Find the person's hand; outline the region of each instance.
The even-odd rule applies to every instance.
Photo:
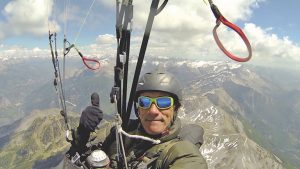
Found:
[[[86,108],[82,113],[80,121],[80,125],[81,125],[87,130],[90,132],[95,130],[98,124],[99,124],[103,117],[103,115],[102,111],[98,108],[94,106],[90,106]]]

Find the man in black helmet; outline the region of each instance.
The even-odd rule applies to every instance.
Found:
[[[84,148],[89,139],[91,131],[92,132],[94,132],[97,126],[101,121],[103,118],[103,114],[102,109],[101,111],[99,107],[100,105],[100,100],[99,96],[95,91],[91,96],[91,105],[86,107],[83,111],[81,115],[79,125],[76,130],[72,132],[73,141],[72,142],[72,146],[68,152],[72,157],[77,151],[80,155],[82,150],[84,152]]]
[[[183,169],[206,169],[207,165],[199,150],[193,143],[183,140],[179,138],[181,127],[180,119],[177,116],[177,112],[181,105],[182,95],[182,87],[179,81],[170,73],[162,70],[156,70],[152,72],[144,74],[140,79],[137,86],[135,103],[137,106],[137,117],[139,118],[140,124],[137,129],[130,134],[145,136],[149,138],[159,140],[160,144],[154,144],[148,141],[140,139],[132,139],[125,137],[124,146],[125,144],[125,153],[129,168],[136,168]],[[112,168],[116,167],[116,162],[118,157],[115,148],[116,144],[111,144],[111,139],[108,138],[103,145],[106,152],[112,161],[111,166]],[[111,137],[115,136],[111,133]]]
[[[89,132],[94,132],[97,126],[103,118],[103,114],[102,110],[99,109],[100,100],[99,96],[95,91],[91,96],[91,106],[86,107],[86,108],[82,113],[80,120],[80,122],[79,127],[83,126],[82,127]]]

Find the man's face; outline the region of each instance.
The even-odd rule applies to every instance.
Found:
[[[142,125],[146,132],[151,135],[155,135],[160,134],[167,129],[167,128],[170,124],[174,114],[174,105],[169,108],[165,109],[160,109],[154,104],[156,103],[152,103],[150,107],[146,109],[139,107],[138,109],[139,113],[139,117]],[[151,98],[156,98],[165,96],[169,96],[167,93],[163,92],[154,91],[144,92],[140,96],[145,96]]]

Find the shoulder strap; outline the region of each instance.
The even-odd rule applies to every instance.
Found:
[[[167,158],[164,157],[170,156],[168,155],[172,152],[170,151],[176,144],[181,142],[181,140],[177,140],[175,141],[170,141],[169,145],[168,143],[167,145],[162,151],[159,156],[156,163],[156,168],[165,169],[163,168],[168,168],[169,165],[169,161],[165,159]]]
[[[142,157],[142,163],[141,163],[135,168],[140,169],[158,169],[163,168],[168,165],[170,164],[165,162],[164,161],[166,156],[168,156],[170,151],[169,150],[178,142],[177,138],[176,140],[172,140],[158,145],[164,148],[158,148],[154,146],[147,151],[147,155]],[[163,164],[164,163],[166,164]]]

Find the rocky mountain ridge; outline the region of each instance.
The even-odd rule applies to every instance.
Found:
[[[249,139],[243,130],[243,125],[239,120],[213,106],[200,110],[199,107],[193,107],[198,100],[185,99],[185,104],[180,113],[180,117],[184,123],[194,123],[203,126],[205,133],[204,138],[205,142],[202,146],[200,150],[207,161],[209,169],[220,168],[247,168],[251,169],[258,168],[270,168],[279,169],[283,168],[281,160]],[[63,157],[63,153],[68,149],[69,145],[65,140],[64,136],[65,128],[62,117],[57,113],[58,109],[49,110],[35,111],[30,116],[20,123],[19,127],[11,137],[9,143],[1,149],[0,156],[0,166],[7,169],[12,168],[38,168],[42,169],[55,167],[60,164]],[[107,127],[108,123],[103,121],[97,134],[106,135],[108,131]],[[71,116],[70,120],[73,127],[77,126],[79,119]],[[189,111],[188,115],[184,112]]]
[[[300,95],[296,88],[288,88],[288,92],[275,82],[271,79],[267,79],[261,74],[256,74],[256,69],[240,64],[229,62],[199,61],[168,60],[167,58],[158,58],[160,59],[150,61],[146,59],[142,72],[146,72],[161,64],[168,70],[177,75],[184,85],[184,96],[185,100],[184,107],[185,113],[197,119],[189,122],[197,122],[204,126],[208,132],[207,138],[216,144],[210,145],[214,151],[220,152],[220,158],[225,158],[231,150],[234,154],[233,150],[228,149],[228,140],[233,141],[229,144],[237,147],[236,154],[241,151],[251,151],[246,148],[261,147],[244,138],[245,133],[262,146],[273,152],[281,159],[296,166],[300,156],[297,147],[299,145],[299,138],[297,121],[300,117],[297,113]],[[5,108],[11,112],[19,112],[14,109],[16,104],[21,103],[18,109],[26,115],[34,109],[45,109],[57,106],[55,92],[52,85],[53,75],[51,64],[44,64],[45,60],[38,61],[30,62],[25,63],[26,67],[40,62],[40,66],[31,66],[33,70],[29,69],[19,77],[17,73],[4,72],[0,73],[1,79],[7,79],[13,75],[17,81],[9,79],[11,86],[15,84],[22,83],[27,90],[23,90],[16,88],[8,89],[3,86],[9,83],[2,81],[0,93],[2,97],[3,102],[1,111]],[[109,93],[112,86],[113,69],[114,61],[108,61],[106,65],[98,72],[91,72],[86,69],[79,69],[83,64],[79,62],[71,61],[73,65],[71,68],[73,71],[66,80],[66,92],[68,101],[77,105],[76,107],[69,106],[69,110],[75,110],[79,112],[88,104],[89,94],[93,91],[99,91],[102,96],[101,101],[103,108],[109,107],[108,103]],[[229,122],[215,121],[214,123],[226,124],[235,121],[241,121],[244,127],[233,127],[237,124],[229,124],[218,130],[219,136],[224,135],[233,134],[234,138],[216,138],[216,132],[210,130],[221,126],[206,125],[207,120],[202,122],[199,118],[213,120],[213,118],[205,118],[205,110],[212,108],[217,110],[218,114],[224,114],[214,117],[217,119],[223,117],[232,116],[233,119],[229,118]],[[36,71],[38,67],[39,72],[48,67],[45,65],[49,65],[48,70],[43,73],[39,73],[44,77],[35,77],[27,76],[27,74],[38,76],[30,71]],[[17,100],[11,99],[7,93],[12,90],[17,93],[22,93]],[[277,159],[270,153],[262,153],[263,161],[268,161],[268,159]],[[209,151],[206,152],[207,159],[219,156]],[[13,67],[5,65],[12,71],[23,70],[16,65]],[[249,161],[259,161],[256,156],[252,157],[245,155],[245,159],[252,159]],[[221,165],[221,161],[209,165],[213,168],[217,168]],[[104,111],[108,114],[114,112],[108,108]],[[281,164],[279,160],[273,160],[274,164]],[[218,150],[218,148],[227,146],[227,149]],[[247,160],[244,159],[245,166],[248,166]],[[29,84],[24,82],[30,77]],[[193,114],[197,109],[202,111]],[[234,163],[238,163],[233,159],[229,159]],[[243,167],[237,164],[233,167]],[[11,107],[8,107],[6,103],[10,103]],[[34,83],[35,87],[27,87],[32,85]],[[43,80],[46,76],[49,80]],[[276,126],[282,126],[279,130]],[[262,150],[258,148],[254,152]],[[188,102],[194,103],[190,106]],[[193,102],[196,99],[199,103]],[[189,107],[194,107],[194,109],[189,109]],[[1,112],[1,117],[4,113]]]

